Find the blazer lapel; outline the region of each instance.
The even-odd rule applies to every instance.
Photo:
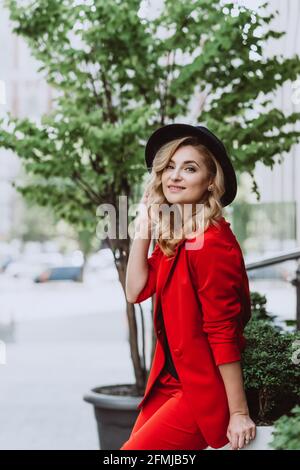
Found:
[[[175,249],[175,253],[174,256],[169,259],[168,260],[165,256],[162,260],[163,265],[162,265],[160,269],[163,269],[163,272],[159,274],[163,277],[163,282],[160,286],[159,284],[156,294],[156,300],[155,304],[156,307],[154,311],[154,323],[155,325],[158,318],[159,305],[161,302],[161,297],[162,293],[166,286],[176,265],[180,249],[180,248],[186,240],[182,239],[177,245]]]

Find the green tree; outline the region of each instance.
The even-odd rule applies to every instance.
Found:
[[[27,119],[17,119],[9,113],[0,133],[0,146],[10,149],[20,156],[26,172],[35,178],[31,185],[18,185],[18,190],[29,200],[52,208],[59,217],[82,229],[95,231],[97,206],[102,203],[111,203],[117,208],[118,195],[126,195],[131,203],[144,174],[143,146],[151,131],[164,124],[185,119],[189,112],[191,103],[199,99],[196,121],[208,126],[224,140],[237,171],[248,171],[252,176],[257,160],[271,167],[280,153],[288,150],[299,138],[299,133],[290,129],[299,118],[299,112],[286,115],[273,105],[273,93],[288,80],[295,80],[299,75],[300,63],[298,56],[286,59],[280,56],[263,58],[264,45],[268,39],[281,37],[284,33],[272,31],[270,24],[275,14],[266,14],[263,6],[257,13],[229,2],[224,8],[216,0],[165,0],[162,12],[154,19],[149,19],[142,13],[141,0],[38,0],[23,2],[15,0],[6,0],[15,33],[26,40],[34,56],[41,64],[39,70],[57,92],[53,112],[44,116],[38,124]],[[146,371],[138,351],[137,328],[134,305],[127,303],[131,353],[138,392],[144,391]],[[120,239],[109,239],[115,259],[120,281],[124,289],[126,267],[131,239]],[[254,178],[253,189],[258,194]]]

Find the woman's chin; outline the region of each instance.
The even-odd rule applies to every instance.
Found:
[[[173,195],[168,194],[167,196],[166,194],[166,198],[169,203],[176,203],[183,204],[185,202],[184,200],[180,194],[171,194]]]

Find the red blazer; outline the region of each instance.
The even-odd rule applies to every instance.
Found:
[[[191,405],[191,411],[209,446],[216,448],[222,447],[229,442],[226,436],[229,419],[229,410],[225,386],[218,365],[240,360],[241,354],[245,347],[245,340],[243,330],[251,315],[251,310],[249,285],[241,249],[229,223],[222,217],[219,221],[220,227],[211,226],[202,234],[203,246],[196,249],[191,248],[198,239],[180,241],[176,248],[175,256],[169,258],[164,255],[157,243],[148,261],[149,272],[147,282],[134,303],[140,303],[155,293],[154,314],[154,329],[158,339],[143,399],[138,406],[139,410],[149,396],[150,392],[164,365],[165,359],[163,344],[163,335],[160,311],[160,305],[163,309],[165,326],[171,353],[184,393]]]

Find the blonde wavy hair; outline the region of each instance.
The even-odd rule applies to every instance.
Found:
[[[183,239],[187,238],[188,235],[197,230],[197,234],[205,232],[210,225],[219,226],[218,220],[223,216],[223,207],[220,200],[225,191],[224,176],[222,168],[218,161],[209,149],[198,141],[196,137],[188,136],[170,141],[161,147],[156,154],[153,162],[150,177],[145,189],[148,196],[146,205],[152,228],[154,227],[155,231],[155,238],[164,254],[168,257],[172,257],[175,253],[176,245]],[[163,205],[166,208],[171,206],[164,195],[162,187],[162,174],[172,157],[179,148],[187,145],[192,145],[202,156],[210,177],[213,179],[213,191],[207,191],[198,203],[202,203],[201,209],[202,219],[198,218],[200,214],[196,206],[197,203],[192,204],[191,216],[183,218],[181,208],[179,204],[174,204],[175,210],[180,212],[180,230],[181,236],[176,238],[177,231],[174,214],[167,211],[162,210]],[[198,220],[204,220],[204,230],[199,229]]]

